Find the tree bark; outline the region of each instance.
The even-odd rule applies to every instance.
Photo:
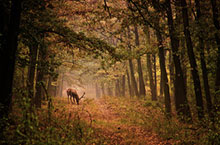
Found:
[[[1,43],[0,58],[0,68],[1,66],[0,75],[1,93],[0,102],[1,106],[0,113],[0,120],[4,119],[2,118],[7,118],[10,110],[11,101],[12,99],[12,95],[13,77],[15,64],[16,54],[18,42],[19,27],[20,23],[21,8],[22,0],[11,0],[11,5],[10,20],[7,31],[5,30],[6,33],[3,34],[5,34],[0,43]],[[1,123],[0,132],[0,136],[1,136],[6,125],[2,124]],[[4,24],[2,25],[7,25],[7,22],[0,22]],[[3,14],[3,15],[8,16],[8,14],[4,13]]]
[[[132,89],[133,89],[136,96],[139,97],[139,94],[137,85],[134,73],[133,63],[131,57],[129,60],[129,65],[130,71],[131,75],[130,73],[131,79],[131,83]],[[131,35],[130,37],[130,30],[128,26],[128,40],[130,40]],[[128,47],[130,50],[131,52],[131,49],[130,42],[129,42]]]
[[[149,79],[150,88],[151,92],[151,99],[152,101],[156,101],[157,99],[157,95],[156,95],[157,93],[155,81],[156,77],[156,65],[154,60],[154,76],[153,78],[152,65],[152,59],[150,54],[148,52],[146,55],[147,64],[147,68]],[[147,45],[148,44],[150,47],[150,38],[151,40],[150,36],[149,29],[146,25],[145,27],[145,31],[144,29],[145,32]]]
[[[118,78],[115,82],[115,96],[117,97],[121,96],[120,91],[120,87],[119,80]]]
[[[123,75],[122,78],[122,90],[121,94],[124,98],[125,96],[125,75]]]
[[[216,0],[211,0],[212,10],[213,18],[213,22],[215,27],[217,31],[215,34],[215,38],[218,49],[218,53],[217,51],[218,54],[216,66],[217,67],[216,71],[215,86],[215,92],[216,92],[215,98],[215,102],[218,103],[220,102],[220,96],[219,98],[220,94],[219,96],[220,93],[217,93],[220,89],[220,80],[219,82],[220,78],[220,35],[219,37],[220,25],[218,20],[219,18],[219,11],[217,5]]]
[[[193,48],[191,37],[191,35],[189,29],[189,25],[188,12],[187,7],[186,0],[181,0],[182,14],[183,21],[184,27],[184,33],[187,45],[187,50],[190,63],[192,76],[193,77],[194,89],[196,97],[196,103],[198,115],[198,118],[201,119],[204,117],[204,111],[203,104],[202,93],[201,88],[200,81],[198,73],[197,66],[194,53]]]
[[[169,34],[171,42],[172,56],[174,64],[175,69],[174,88],[174,92],[175,104],[176,110],[178,115],[183,115],[191,120],[191,116],[190,109],[188,103],[188,101],[186,95],[186,85],[184,82],[183,71],[182,71],[180,59],[178,53],[179,44],[179,40],[176,34],[176,31],[174,27],[173,20],[172,11],[171,7],[170,0],[166,0],[167,5],[167,9],[166,11],[168,19]],[[170,74],[172,71],[170,67],[170,69]]]
[[[129,59],[129,65],[130,71],[131,75],[130,73],[131,79],[131,84],[133,91],[134,89],[135,96],[139,97],[139,95],[136,81],[134,74],[133,64],[131,59]]]
[[[138,70],[139,82],[139,93],[140,97],[145,97],[146,95],[146,93],[144,81],[143,74],[141,61],[141,57],[139,56],[137,59]],[[136,25],[135,28],[135,32],[134,30],[135,34],[135,42],[137,47],[139,47],[140,44],[139,39],[138,29]]]
[[[197,14],[196,19],[199,29],[199,33],[197,34],[199,39],[200,56],[200,59],[202,71],[203,81],[205,92],[207,107],[208,112],[210,117],[212,117],[212,103],[211,99],[209,83],[208,84],[209,80],[208,82],[208,76],[206,64],[204,53],[204,42],[203,38],[204,34],[203,34],[200,22],[201,16],[202,16],[200,8],[200,2],[199,0],[195,0],[196,6],[196,10]]]
[[[160,64],[161,74],[163,77],[163,86],[165,97],[165,109],[166,115],[168,118],[171,117],[171,103],[170,96],[169,87],[167,75],[165,62],[164,49],[163,44],[163,40],[161,35],[160,32],[156,31],[156,35],[158,43],[159,55],[159,60]],[[157,24],[156,22],[156,24],[157,26],[155,27],[159,28],[159,19]]]
[[[156,101],[157,100],[155,86],[153,77],[152,68],[151,58],[150,54],[147,54],[147,66],[149,77],[150,85],[151,95],[151,99],[152,101]]]
[[[154,72],[154,88],[155,96],[154,100],[157,100],[157,75],[156,62],[156,54],[153,54],[153,66],[154,70],[153,68]]]
[[[37,72],[37,77],[36,92],[35,101],[34,101],[37,108],[41,108],[42,94],[42,88],[41,83],[43,80],[44,73],[42,69],[38,69]]]
[[[108,96],[113,96],[112,88],[111,88],[109,83],[107,90],[108,90]]]
[[[163,77],[162,72],[161,70],[160,77],[160,95],[162,98],[164,93],[164,89],[163,86],[164,88],[163,83]]]
[[[105,92],[105,87],[103,81],[101,84],[102,96],[103,97],[107,96],[106,95]]]
[[[130,80],[130,76],[128,70],[129,69],[126,69],[127,79],[129,92],[130,97],[133,97],[134,95],[134,93],[131,86]]]
[[[169,65],[170,79],[170,87],[171,91],[173,94],[174,97],[174,74],[175,76],[174,71],[174,64],[172,60],[173,60],[172,53],[171,49],[169,52]]]
[[[28,83],[27,81],[28,87],[28,96],[31,100],[31,104],[34,105],[35,91],[35,76],[36,78],[35,74],[36,68],[37,57],[38,47],[37,49],[34,45],[33,48],[31,45],[30,48],[30,56],[29,54],[30,60],[28,74],[28,81],[27,79]]]
[[[95,86],[96,94],[96,98],[100,98],[100,90],[98,84],[96,82]]]

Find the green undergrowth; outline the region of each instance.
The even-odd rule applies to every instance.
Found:
[[[4,136],[0,143],[1,144],[17,145],[19,144],[26,145],[30,145],[34,144],[39,145],[73,145],[96,144],[103,144],[104,140],[101,137],[97,139],[95,136],[95,132],[89,123],[83,120],[79,114],[79,112],[67,112],[65,107],[66,103],[64,100],[55,100],[49,108],[48,102],[44,102],[42,109],[38,109],[32,108],[30,112],[30,102],[27,98],[23,98],[16,101],[13,111],[10,115],[4,134]]]
[[[79,105],[69,105],[66,98],[56,98],[50,102],[51,101],[44,101],[42,109],[36,109],[32,108],[30,112],[30,101],[26,98],[19,99],[14,102],[16,102],[10,115],[8,120],[6,120],[7,124],[3,140],[0,141],[0,144],[7,144],[15,145],[20,144],[29,145],[33,144],[46,145],[75,145],[95,144],[99,145],[108,144],[112,141],[110,137],[112,133],[121,133],[127,135],[129,128],[134,127],[142,129],[146,131],[154,133],[163,140],[171,140],[173,144],[181,144],[189,145],[193,144],[204,145],[216,145],[220,144],[220,122],[219,118],[220,114],[215,118],[215,123],[209,120],[207,116],[201,121],[194,119],[192,123],[189,124],[179,121],[174,112],[171,119],[167,119],[164,114],[164,108],[163,103],[153,101],[145,99],[118,97],[105,97],[97,100],[85,98]],[[132,137],[128,137],[130,140]],[[126,143],[126,136],[125,138],[124,137]]]
[[[172,140],[174,144],[195,145],[193,144],[204,145],[216,145],[220,144],[220,114],[218,111],[214,123],[210,120],[208,116],[205,116],[204,120],[198,120],[194,119],[192,123],[188,124],[189,123],[184,123],[178,120],[177,116],[174,113],[171,119],[167,119],[165,116],[164,107],[162,103],[153,101],[147,99],[127,98],[119,97],[121,98],[115,97],[106,97],[105,99],[112,108],[114,108],[114,111],[119,112],[121,119],[120,123],[128,125],[137,125],[142,127],[155,133],[160,137],[165,140]]]

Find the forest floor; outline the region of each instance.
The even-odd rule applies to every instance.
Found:
[[[119,144],[128,145],[132,144],[133,145],[167,145],[174,144],[174,141],[170,140],[164,140],[158,135],[154,133],[152,129],[153,125],[146,121],[151,119],[153,113],[157,112],[152,112],[151,107],[144,105],[144,100],[133,99],[127,98],[111,97],[106,97],[104,98],[95,99],[87,98],[83,99],[80,103],[80,105],[72,104],[68,103],[67,98],[57,98],[54,102],[54,106],[56,110],[56,113],[59,117],[59,113],[64,113],[59,109],[61,106],[65,108],[65,112],[69,117],[69,119],[76,119],[86,122],[92,128],[95,135],[93,137],[97,140],[102,140],[102,144],[110,144],[114,145]]]

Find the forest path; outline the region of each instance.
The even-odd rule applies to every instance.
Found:
[[[119,144],[128,145],[132,144],[133,145],[167,145],[171,144],[171,141],[164,141],[157,135],[147,128],[145,124],[146,122],[146,118],[149,111],[139,100],[122,98],[110,97],[95,99],[85,99],[81,101],[79,106],[70,104],[66,105],[67,111],[78,114],[80,120],[86,121],[91,127],[95,129],[95,137],[98,139],[103,139],[103,144],[110,144],[114,145]]]

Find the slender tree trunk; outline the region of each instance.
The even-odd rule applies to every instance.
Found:
[[[139,94],[137,85],[134,73],[134,71],[132,59],[129,59],[129,65],[130,71],[131,75],[130,73],[131,79],[131,83],[132,89],[133,89],[136,96],[139,97]],[[128,38],[130,42],[130,36],[131,38],[130,34],[130,30],[128,26]],[[129,42],[128,46],[131,52],[131,47]]]
[[[129,65],[130,71],[131,75],[130,73],[131,79],[132,89],[134,90],[135,96],[139,97],[139,95],[136,81],[134,74],[133,64],[131,59],[129,59]]]
[[[156,63],[154,58],[154,78],[153,75],[152,69],[153,71],[152,64],[152,59],[150,54],[148,52],[146,55],[147,64],[147,68],[149,79],[150,88],[151,92],[151,99],[152,101],[156,101],[157,99],[157,94],[156,90],[157,91],[155,82],[157,81],[155,81],[156,77]],[[146,25],[144,30],[145,32],[147,45],[149,46],[151,45],[150,42],[151,41],[149,29]]]
[[[108,96],[113,96],[112,88],[110,87],[110,83],[107,88],[108,92]]]
[[[153,78],[152,67],[151,59],[150,54],[147,54],[147,66],[149,77],[150,84],[151,96],[152,101],[156,101],[157,100],[155,86]]]
[[[146,93],[144,81],[143,74],[141,61],[141,57],[138,57],[137,60],[138,69],[139,83],[139,93],[140,97],[145,97],[146,95]],[[140,44],[139,39],[138,29],[136,25],[135,27],[135,42],[137,47],[139,47]]]
[[[175,70],[174,89],[174,93],[176,112],[177,110],[178,115],[183,115],[191,120],[191,116],[190,109],[188,103],[188,101],[186,95],[186,85],[184,82],[183,72],[181,66],[179,55],[178,56],[179,41],[178,37],[177,37],[173,22],[172,10],[171,7],[170,0],[166,0],[167,6],[167,11],[166,11],[168,18],[168,23],[170,39],[171,40],[172,56],[174,64]],[[170,67],[170,69],[170,74],[172,71]]]
[[[44,81],[43,80],[43,77],[44,73],[42,69],[38,69],[37,72],[37,77],[36,92],[35,101],[34,101],[37,108],[41,108],[42,94],[42,87],[40,82]]]
[[[205,91],[207,107],[208,111],[210,117],[212,117],[212,103],[211,98],[209,85],[208,80],[208,76],[206,64],[205,60],[204,51],[204,44],[203,35],[204,37],[201,26],[200,21],[202,15],[200,9],[200,2],[199,0],[195,0],[196,6],[197,17],[196,18],[199,29],[198,38],[199,36],[199,41],[200,55],[201,69],[202,67],[203,82]]]
[[[160,96],[162,97],[164,93],[164,89],[163,86],[164,88],[163,83],[163,77],[162,72],[161,70],[160,77]]]
[[[115,96],[117,96],[117,97],[121,96],[120,91],[120,86],[119,79],[117,79],[115,83]]]
[[[216,94],[215,97],[215,101],[216,103],[220,102],[220,98],[219,95],[220,97],[219,93],[216,92],[220,90],[220,80],[219,82],[220,78],[220,38],[219,34],[220,28],[219,19],[218,21],[219,17],[219,10],[217,5],[216,0],[211,0],[212,9],[213,17],[213,22],[215,27],[217,31],[215,34],[215,38],[218,49],[218,53],[217,51],[218,54],[216,66],[217,67],[216,72],[215,87]]]
[[[54,92],[54,88],[51,83],[52,83],[52,77],[50,75],[49,77],[48,80],[49,78],[48,83],[48,93],[50,97],[54,95],[53,92]],[[47,100],[49,99],[48,97]]]
[[[170,86],[171,90],[173,93],[174,96],[174,64],[172,60],[173,60],[172,56],[172,52],[170,49],[169,54],[169,65],[170,79]]]
[[[37,57],[38,48],[35,48],[35,45],[34,47],[30,47],[30,62],[28,74],[28,83],[27,81],[28,87],[28,96],[31,100],[31,104],[34,105],[35,91],[35,81],[36,75],[35,77]]]
[[[186,0],[181,0],[182,11],[182,15],[184,27],[184,33],[187,45],[187,50],[189,58],[191,69],[192,67],[191,71],[193,79],[194,85],[194,89],[196,97],[196,102],[198,115],[199,119],[203,118],[204,116],[204,111],[203,104],[202,93],[201,88],[200,81],[198,73],[197,66],[194,53],[193,48],[191,37],[191,35],[189,29],[189,25],[188,12],[187,7]]]
[[[126,70],[127,78],[128,86],[130,97],[133,97],[134,95],[134,93],[131,86],[130,80],[130,76],[127,68]]]
[[[154,70],[153,68],[154,72],[154,88],[155,96],[154,100],[157,100],[157,75],[156,62],[156,54],[153,54],[153,66]]]
[[[122,90],[121,94],[124,98],[125,96],[125,75],[123,75],[122,78]]]
[[[96,98],[100,98],[100,92],[98,84],[96,82],[95,86],[96,94]]]
[[[19,27],[20,23],[21,8],[22,0],[11,0],[11,4],[10,21],[8,27],[8,31],[4,31],[6,32],[4,38],[2,38],[0,43],[1,47],[0,54],[0,67],[1,67],[0,71],[1,93],[0,102],[1,106],[0,113],[0,121],[5,121],[1,119],[7,118],[10,110],[10,108],[12,97],[13,76],[14,72],[15,63],[18,40]],[[0,136],[2,136],[3,131],[5,127],[5,125],[1,123],[0,130]],[[6,22],[0,22],[4,25],[8,23]],[[7,17],[8,16],[6,13],[2,13]]]
[[[105,88],[104,83],[101,83],[102,96],[103,97],[107,96],[106,95],[105,92]]]
[[[165,63],[164,49],[163,44],[163,40],[161,34],[157,31],[156,30],[156,35],[158,43],[159,55],[159,59],[161,72],[163,77],[163,85],[165,97],[165,110],[167,117],[171,117],[171,103],[170,96],[169,87],[167,75]],[[159,28],[158,23],[159,25],[159,19],[157,24],[156,22],[156,24],[157,26],[155,27]]]
[[[63,85],[63,83],[64,79],[63,81],[64,77],[64,73],[61,73],[61,78],[59,90],[59,97],[62,97]]]

